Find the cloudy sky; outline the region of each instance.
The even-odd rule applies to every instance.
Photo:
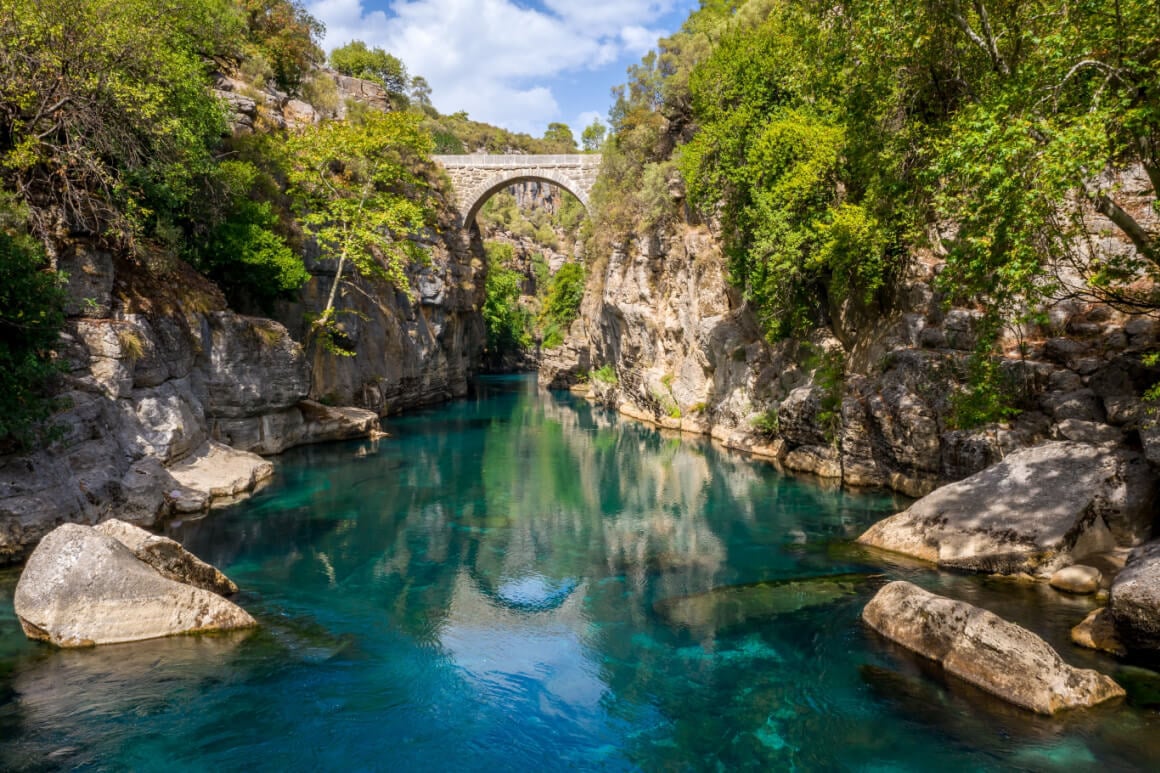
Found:
[[[385,49],[403,61],[412,75],[422,75],[431,83],[433,104],[444,114],[465,109],[472,118],[539,136],[553,120],[569,124],[577,137],[596,115],[605,118],[610,104],[610,87],[624,82],[626,68],[654,46],[657,39],[676,30],[698,0],[304,0],[309,11],[327,25],[325,44],[327,50],[356,38]]]

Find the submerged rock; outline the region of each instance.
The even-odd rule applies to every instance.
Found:
[[[149,565],[166,578],[206,590],[224,596],[232,595],[238,591],[238,586],[215,567],[203,561],[172,539],[152,534],[145,530],[117,519],[111,519],[96,526],[96,530],[119,541],[131,550],[137,558]]]
[[[67,648],[133,641],[186,633],[247,628],[257,623],[246,611],[214,593],[166,578],[140,559],[122,542],[91,527],[65,523],[45,537],[36,548],[22,572],[14,597],[15,610],[26,635]]]
[[[1039,637],[1027,630],[973,605],[932,594],[908,582],[896,581],[882,588],[863,610],[863,621],[881,635],[925,657],[940,663],[946,672],[1017,706],[1047,715],[1066,709],[1092,706],[1124,695],[1124,690],[1110,678],[1093,670],[1075,668],[1065,663],[1054,649]]]
[[[1132,552],[1125,567],[1116,578],[1110,591],[1109,608],[1120,638],[1129,649],[1150,650],[1160,650],[1160,539],[1138,548]]]
[[[655,611],[670,623],[691,628],[724,628],[754,619],[790,613],[806,608],[828,604],[855,594],[863,584],[880,575],[866,574],[842,574],[803,579],[781,580],[720,587],[699,594],[662,600],[654,604]]]
[[[1003,461],[961,481],[939,488],[901,513],[877,523],[858,539],[860,543],[917,557],[945,567],[1008,574],[1024,571],[1045,575],[1086,556],[1120,545],[1137,544],[1151,532],[1155,480],[1139,455],[1071,442],[1052,442],[1011,454]]]

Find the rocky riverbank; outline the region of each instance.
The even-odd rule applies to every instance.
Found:
[[[151,271],[78,241],[59,250],[56,263],[69,275],[64,375],[51,443],[34,453],[0,453],[0,563],[20,562],[45,534],[64,522],[94,524],[113,516],[151,527],[175,514],[200,512],[253,489],[274,473],[270,462],[262,458],[302,444],[367,435],[377,429],[380,415],[465,395],[484,340],[477,312],[480,262],[458,232],[433,246],[433,261],[413,278],[420,291],[413,299],[386,286],[360,280],[350,286],[348,303],[360,312],[347,329],[359,356],[342,359],[309,346],[305,317],[320,304],[334,261],[315,260],[300,302],[280,309],[281,322],[231,311],[215,286],[181,263]]]

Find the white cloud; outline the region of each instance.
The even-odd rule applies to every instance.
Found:
[[[583,112],[578,115],[574,127],[575,133],[578,139],[582,131],[597,121],[607,126],[608,121],[605,114],[598,111],[593,110]]]
[[[392,3],[388,11],[368,10],[364,0],[313,0],[307,9],[327,25],[325,44],[328,49],[357,38],[399,56],[411,73],[425,76],[432,88],[432,101],[443,112],[465,110],[474,118],[537,134],[547,122],[560,119],[561,108],[550,84],[556,76],[601,68],[627,54],[636,57],[653,46],[660,32],[647,27],[673,8],[678,0],[545,0],[543,9],[526,7],[513,0],[404,0]]]
[[[663,31],[636,25],[631,25],[623,28],[620,32],[620,38],[626,51],[636,56],[641,57],[656,46],[660,38],[667,34]]]

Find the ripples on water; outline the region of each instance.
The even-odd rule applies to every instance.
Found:
[[[226,571],[244,589],[238,600],[263,623],[259,631],[61,652],[23,640],[10,607],[16,572],[0,575],[0,770],[269,770],[1092,770],[1143,769],[1160,759],[1160,725],[1153,711],[1125,705],[1046,720],[1007,708],[875,639],[857,623],[861,608],[881,582],[902,576],[1021,621],[1047,637],[1072,663],[1115,671],[1115,662],[1067,644],[1067,630],[1090,610],[1090,601],[1065,598],[1048,589],[942,574],[865,555],[849,544],[867,525],[906,504],[890,496],[853,493],[781,475],[765,464],[630,422],[565,395],[541,393],[528,378],[483,381],[478,398],[388,422],[388,440],[303,448],[281,457],[276,482],[246,503],[171,527],[171,534]]]

